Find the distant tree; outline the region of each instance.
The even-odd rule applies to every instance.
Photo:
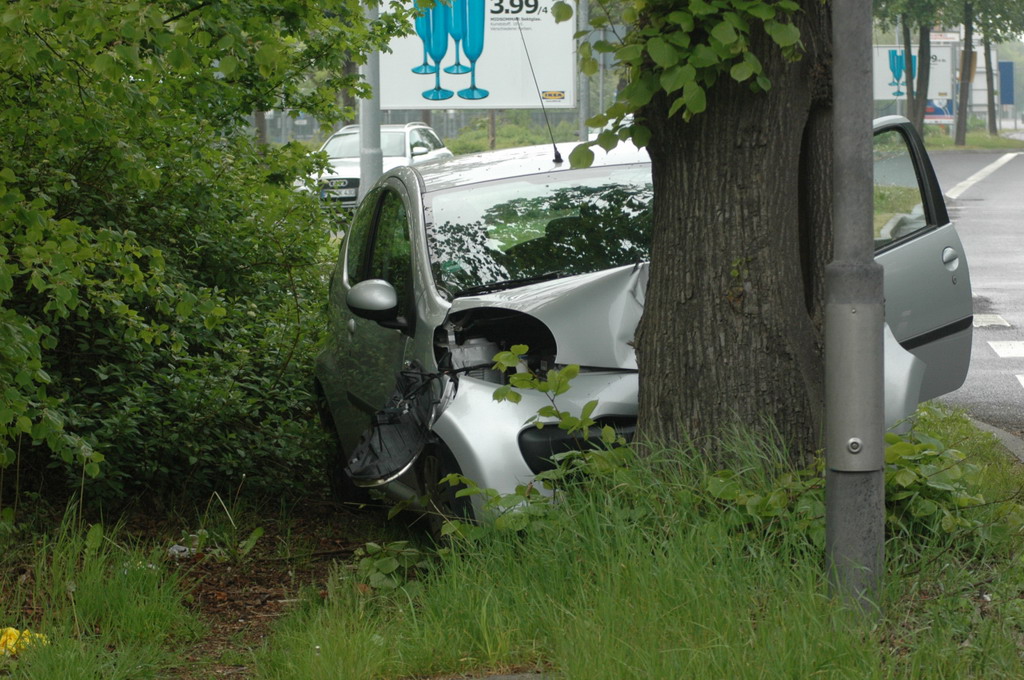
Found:
[[[884,27],[900,26],[901,38],[909,61],[912,42],[912,33],[916,31],[918,48],[916,75],[916,82],[908,75],[907,82],[908,109],[907,116],[918,131],[923,133],[924,117],[927,105],[931,71],[931,32],[948,8],[951,0],[874,0],[874,15]]]
[[[996,44],[1014,41],[1024,30],[1024,4],[1016,1],[1004,0],[980,0],[976,6],[978,11],[977,18],[978,30],[982,37],[982,47],[985,61],[986,77],[988,131],[992,135],[998,135],[997,123],[995,70],[997,66],[992,63],[992,47]]]

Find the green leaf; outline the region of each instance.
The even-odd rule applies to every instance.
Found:
[[[226,55],[218,61],[218,70],[226,77],[231,76],[237,69],[240,61],[235,57],[231,55]]]
[[[695,27],[694,18],[690,13],[678,10],[669,13],[668,18],[669,21],[679,26],[685,34],[693,31]]]
[[[629,64],[637,62],[642,57],[643,51],[643,46],[636,44],[632,44],[621,47],[616,51],[615,56],[618,61]]]
[[[910,443],[905,441],[900,441],[887,447],[885,451],[885,462],[890,464],[897,463],[905,459],[910,460],[919,458],[917,447]]]
[[[687,63],[686,65],[675,66],[667,70],[662,73],[659,80],[662,88],[668,93],[672,93],[682,88],[688,83],[693,81],[696,76],[696,69]]]
[[[16,429],[26,434],[30,434],[32,429],[32,423],[31,419],[26,416],[22,415],[17,418],[16,425]]]
[[[649,103],[654,93],[654,87],[652,87],[653,76],[650,78],[640,78],[631,82],[621,91],[620,96],[636,108],[642,107]]]
[[[727,471],[723,471],[709,476],[707,482],[707,490],[716,498],[723,500],[734,500],[738,497],[741,490],[733,472]]]
[[[703,0],[690,0],[689,7],[690,11],[697,16],[704,16],[717,13],[718,9],[713,5],[708,3]]]
[[[738,63],[733,66],[730,71],[730,76],[738,82],[742,82],[750,78],[754,72],[752,65],[744,61],[745,62]]]
[[[706,94],[703,88],[695,82],[691,82],[684,87],[683,97],[686,107],[691,113],[696,114],[703,112],[706,108]]]
[[[614,131],[608,130],[604,130],[597,136],[597,144],[606,151],[613,149],[618,145],[618,136]]]
[[[85,546],[88,553],[95,553],[100,547],[102,543],[104,531],[102,523],[97,523],[91,525],[86,535],[85,542]]]
[[[912,470],[908,468],[901,468],[889,475],[887,475],[887,482],[890,481],[900,486],[905,488],[910,486],[916,482],[918,478],[917,474]]]
[[[910,511],[912,515],[919,518],[929,516],[935,513],[938,509],[938,505],[932,500],[917,496],[910,503]]]
[[[570,20],[573,16],[573,9],[571,5],[563,0],[558,0],[551,5],[551,13],[557,23],[558,23]]]
[[[732,24],[726,21],[722,21],[715,26],[711,31],[711,36],[720,42],[725,45],[730,45],[738,40],[739,36]]]
[[[764,23],[766,31],[776,44],[782,47],[788,47],[797,43],[800,38],[800,31],[795,25],[788,23],[783,23],[775,21],[768,21]]]
[[[651,133],[650,129],[642,125],[634,124],[630,129],[632,142],[639,148],[643,148],[647,146],[651,138]]]
[[[698,69],[713,66],[720,62],[720,57],[712,48],[707,45],[702,44],[696,46],[688,61],[690,65]]]
[[[121,68],[111,54],[104,53],[96,56],[93,61],[92,67],[99,73],[108,77],[114,77],[119,74]]]
[[[646,49],[655,63],[662,68],[668,68],[678,63],[679,57],[677,50],[664,39],[660,37],[654,37],[647,42]]]
[[[763,2],[756,2],[746,9],[747,13],[761,20],[768,20],[773,19],[776,15],[775,9],[770,4]]]
[[[592,165],[594,158],[594,153],[588,143],[580,143],[569,154],[570,167],[575,168],[586,168]]]

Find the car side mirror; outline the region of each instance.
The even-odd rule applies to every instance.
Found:
[[[352,313],[359,317],[374,321],[388,328],[406,328],[406,321],[399,316],[397,292],[389,282],[381,279],[368,279],[355,284],[348,291],[346,295],[346,303]]]
[[[414,143],[411,147],[411,156],[415,157],[418,156],[424,155],[430,152],[430,148],[426,145],[421,143]]]

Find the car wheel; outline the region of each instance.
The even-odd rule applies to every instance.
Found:
[[[444,444],[439,442],[423,452],[420,464],[420,477],[426,499],[426,516],[429,532],[436,541],[441,539],[441,528],[448,519],[464,519],[472,521],[474,517],[472,502],[468,496],[456,497],[457,491],[465,487],[461,485],[453,486],[440,481],[451,474],[462,474],[462,470],[452,454]]]
[[[348,461],[348,457],[341,443],[334,421],[319,383],[315,385],[316,405],[321,425],[328,435],[324,453],[324,467],[331,498],[338,502],[352,505],[368,503],[370,499],[367,489],[356,486],[345,472]]]

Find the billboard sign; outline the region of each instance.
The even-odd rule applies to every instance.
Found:
[[[451,0],[447,5],[439,0],[430,7],[424,7],[414,22],[413,34],[390,41],[391,52],[382,54],[380,60],[380,103],[382,109],[473,109],[540,108],[542,104],[548,108],[574,108],[577,75],[574,33],[575,21],[556,23],[551,11],[554,0]]]
[[[925,122],[937,124],[950,125],[954,124],[954,99],[950,98],[944,99],[930,99],[927,101],[924,118]]]
[[[920,68],[917,45],[912,45],[910,51],[910,62],[908,66],[905,52],[902,47],[894,45],[875,45],[873,61],[873,99],[878,100],[892,100],[906,97],[908,92],[907,77],[915,78]],[[942,44],[938,45],[932,44],[931,49],[928,99],[953,99],[954,46]]]
[[[998,90],[1000,98],[1000,103],[1005,106],[1011,106],[1015,104],[1014,62],[1010,61],[998,61],[998,68],[999,79]]]

